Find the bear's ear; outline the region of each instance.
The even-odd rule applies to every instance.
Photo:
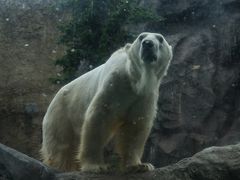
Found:
[[[164,39],[161,35],[157,35],[157,38],[160,43],[163,43]]]
[[[130,48],[132,44],[128,43],[127,43],[124,48],[126,52],[127,51],[130,49]]]
[[[140,41],[141,41],[148,35],[146,34],[140,34],[138,38],[139,40]]]

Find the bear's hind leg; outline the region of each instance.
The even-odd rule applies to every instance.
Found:
[[[43,138],[42,147],[40,151],[42,158],[44,163],[57,169],[64,171],[70,171],[77,170],[77,161],[75,157],[77,152],[77,148],[79,143],[79,137],[77,138],[73,133],[73,131],[70,125],[66,123],[62,126],[58,126],[58,124],[52,123],[50,122],[52,121],[46,121],[43,125]]]
[[[50,166],[63,171],[73,171],[78,170],[78,164],[76,159],[75,158],[74,153],[71,146],[65,145],[61,145],[61,147],[57,145],[54,148],[54,150],[50,152],[49,153],[49,149],[48,152],[41,150],[41,152],[43,159],[43,163],[44,163]]]

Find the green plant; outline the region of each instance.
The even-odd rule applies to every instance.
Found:
[[[81,61],[87,61],[91,65],[88,70],[104,62],[113,51],[124,45],[128,41],[133,38],[133,34],[129,33],[127,29],[127,25],[155,21],[161,21],[162,19],[153,12],[146,8],[139,7],[136,0],[106,0],[102,1],[94,0],[72,0],[67,2],[67,6],[71,8],[72,17],[68,24],[60,27],[62,34],[60,38],[60,43],[65,45],[67,48],[66,52],[64,56],[56,60],[56,65],[61,66],[62,68],[61,76],[55,80],[59,82],[65,83],[77,77],[78,68]]]

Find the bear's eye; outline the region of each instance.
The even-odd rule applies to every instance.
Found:
[[[157,36],[157,40],[158,39],[160,43],[163,43],[163,37],[161,36]]]
[[[142,41],[146,36],[146,34],[143,34],[139,36],[139,40]]]

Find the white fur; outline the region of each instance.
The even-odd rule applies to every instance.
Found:
[[[156,114],[159,87],[162,77],[165,75],[172,57],[172,49],[165,39],[160,43],[156,37],[162,35],[154,33],[143,33],[131,44],[128,44],[114,53],[112,55],[106,63],[85,74],[61,88],[51,103],[43,120],[43,140],[41,152],[45,163],[63,170],[73,170],[79,168],[84,171],[98,172],[106,169],[103,158],[103,148],[114,136],[116,151],[121,155],[121,166],[124,170],[130,167],[136,167],[149,170],[154,169],[150,164],[141,164],[141,158],[146,140],[148,136]],[[157,61],[150,63],[145,63],[141,57],[142,45],[143,40],[150,40],[154,42],[154,53],[156,53]],[[144,35],[144,39],[140,40],[141,35]]]

